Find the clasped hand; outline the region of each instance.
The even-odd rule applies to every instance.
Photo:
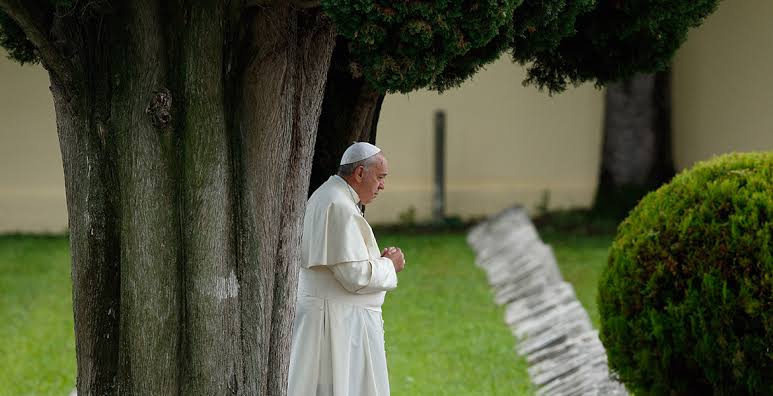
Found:
[[[399,272],[403,270],[405,266],[405,259],[403,253],[400,248],[394,247],[386,247],[382,252],[382,257],[389,258],[392,262],[394,266],[395,271]]]

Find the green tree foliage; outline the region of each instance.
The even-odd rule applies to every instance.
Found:
[[[484,48],[497,36],[509,37],[510,25],[517,0],[449,1],[399,1],[347,0],[323,0],[323,9],[335,22],[338,33],[349,40],[350,52],[354,60],[351,67],[354,75],[362,74],[375,89],[385,92],[409,92],[415,89],[432,85],[447,86],[439,79],[451,60]],[[478,59],[471,58],[470,66],[455,72],[453,79],[460,80],[474,72]],[[505,49],[500,46],[489,52]]]
[[[0,10],[0,47],[2,47],[7,51],[10,58],[23,64],[28,63],[37,63],[39,60],[34,44],[29,41],[18,24],[5,13]]]
[[[23,64],[35,64],[40,62],[40,57],[34,44],[26,36],[22,29],[13,18],[0,8],[0,47],[4,48],[8,53],[9,58]],[[40,4],[41,7],[50,7],[58,12],[65,13],[70,12],[73,5],[73,0],[49,0]]]
[[[555,62],[565,55],[559,52],[562,42],[569,39],[577,34],[576,25],[578,17],[591,11],[596,4],[595,0],[584,0],[568,1],[561,0],[557,1],[526,1],[517,11],[514,16],[514,30],[511,44],[513,60],[522,64],[534,63],[529,70],[528,81],[533,82],[541,87],[548,87],[551,92],[560,91],[565,89],[564,79],[572,79],[562,70],[553,71],[554,77],[550,72],[545,73],[546,65],[553,64],[545,61]],[[546,77],[553,77],[556,81],[551,80]]]
[[[618,373],[629,389],[639,395],[688,394],[704,395],[773,394],[773,222],[773,153],[733,154],[702,163],[676,176],[671,183],[646,196],[621,225],[610,252],[608,266],[600,279],[598,303],[601,320],[601,338],[607,350],[610,367]]]
[[[654,72],[665,68],[676,50],[685,39],[689,28],[696,26],[717,7],[718,0],[412,0],[385,1],[360,0],[322,0],[322,7],[335,23],[339,34],[347,39],[352,59],[350,70],[355,79],[363,76],[379,92],[409,92],[423,87],[442,91],[456,86],[508,50],[515,61],[530,66],[526,82],[555,93],[561,92],[569,85],[592,81],[599,85],[628,77],[637,72]],[[9,51],[12,58],[24,63],[37,61],[35,49],[15,23],[0,11],[0,44]],[[58,9],[66,9],[70,1],[52,0]]]
[[[528,48],[524,52],[515,47],[515,59],[522,63],[531,62],[527,82],[554,92],[565,90],[567,83],[575,84],[592,80],[598,85],[629,77],[638,72],[652,72],[664,70],[675,52],[684,41],[689,29],[698,25],[718,6],[718,0],[598,0],[591,11],[577,14],[574,24],[576,32],[561,39],[556,47],[549,40],[544,47]],[[575,8],[566,12],[565,22],[579,11]],[[562,25],[560,19],[550,26]],[[559,28],[558,33],[567,31]]]
[[[351,69],[354,76],[363,75],[373,87],[383,92],[405,92],[427,87],[441,91],[458,85],[484,65],[496,59],[505,51],[509,51],[516,62],[530,65],[527,82],[556,93],[562,91],[569,85],[592,81],[599,85],[628,77],[637,72],[651,72],[664,69],[677,49],[685,39],[689,28],[696,26],[717,7],[718,0],[541,0],[431,1],[322,0],[323,7],[337,25],[339,34],[349,40],[352,57]]]

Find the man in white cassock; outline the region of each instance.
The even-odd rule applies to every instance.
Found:
[[[349,147],[342,156],[338,174],[331,177],[311,195],[305,211],[302,244],[301,264],[289,370],[289,396],[389,396],[389,386],[384,343],[384,333],[381,309],[386,292],[397,287],[397,274],[406,264],[400,248],[390,247],[380,251],[371,228],[363,215],[362,207],[372,201],[383,188],[388,169],[386,158],[378,147],[364,142],[358,142]]]

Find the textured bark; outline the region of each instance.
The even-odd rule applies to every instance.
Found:
[[[269,380],[267,395],[285,395],[288,383],[288,369],[292,334],[286,330],[292,327],[295,311],[295,301],[297,288],[303,213],[312,169],[312,161],[317,133],[317,123],[321,110],[327,71],[327,64],[332,52],[335,34],[332,25],[322,22],[317,15],[302,15],[299,20],[298,41],[298,48],[301,60],[296,63],[295,70],[297,84],[294,97],[295,112],[292,124],[291,150],[287,172],[283,197],[284,207],[281,217],[279,248],[275,270],[275,282],[282,287],[275,287],[271,333],[271,347],[269,357]]]
[[[378,120],[385,95],[376,91],[362,78],[354,77],[352,73],[346,40],[340,37],[336,41],[328,76],[319,122],[309,194],[313,192],[333,174],[337,171],[341,156],[347,147],[355,141],[366,141],[375,144]]]
[[[671,148],[670,105],[670,95],[669,72],[661,72],[656,74],[638,75],[626,81],[611,84],[607,87],[601,170],[594,206],[595,211],[618,217],[624,216],[638,201],[643,195],[670,179],[674,173]]]
[[[281,2],[251,7],[214,1],[188,3],[141,0],[113,4],[76,4],[71,12],[51,15],[52,48],[68,59],[67,80],[57,70],[50,69],[65,175],[70,231],[79,394],[286,395],[288,361],[297,282],[301,221],[311,170],[313,146],[334,39],[333,28],[317,9],[300,8]]]
[[[117,372],[118,352],[118,322],[120,313],[119,282],[119,269],[120,251],[118,243],[118,226],[115,212],[115,184],[110,175],[112,170],[104,152],[105,146],[93,124],[87,118],[86,106],[82,97],[72,97],[61,90],[61,83],[52,77],[52,90],[57,117],[57,126],[62,153],[68,212],[70,249],[73,263],[71,273],[73,285],[73,309],[76,332],[76,348],[78,375],[78,383],[84,388],[93,390],[93,394],[110,394],[114,392]]]
[[[104,33],[90,20],[84,21],[82,31],[91,33],[84,37],[66,21],[56,20],[50,27],[52,34],[59,38],[56,51],[73,54],[63,75],[62,67],[50,68],[49,72],[63,163],[68,212],[70,249],[72,258],[73,306],[78,376],[78,386],[91,391],[84,394],[114,394],[117,390],[119,345],[120,297],[120,236],[119,197],[120,187],[116,175],[114,135],[106,132],[105,120],[109,118],[108,48],[97,33]],[[55,59],[47,58],[46,65],[56,63]],[[85,46],[88,50],[77,51]]]
[[[215,394],[235,393],[239,383],[244,383],[243,360],[240,337],[241,331],[241,316],[238,302],[239,288],[237,277],[234,210],[235,206],[230,140],[225,118],[225,90],[222,79],[212,77],[223,73],[223,41],[225,26],[222,21],[226,14],[222,4],[199,2],[190,9],[181,42],[185,43],[182,53],[180,80],[176,85],[181,87],[184,100],[183,110],[179,112],[182,180],[181,212],[184,252],[182,275],[184,279],[185,350],[183,359],[187,362],[184,373],[183,394],[194,394],[199,389],[211,390]]]
[[[283,201],[282,192],[285,180],[292,126],[292,111],[294,91],[294,77],[293,60],[295,56],[294,44],[296,33],[287,8],[257,10],[251,17],[250,28],[246,37],[252,56],[248,60],[242,78],[237,130],[239,155],[238,169],[240,237],[239,242],[239,278],[241,287],[242,345],[245,362],[245,386],[248,394],[263,394],[267,384],[270,333],[274,292],[274,268],[279,240],[279,227]]]
[[[179,378],[181,309],[181,277],[179,271],[181,251],[180,225],[176,202],[175,157],[171,121],[167,115],[171,97],[167,90],[166,59],[167,48],[159,37],[163,38],[160,1],[127,2],[118,12],[124,16],[116,25],[115,50],[113,67],[113,81],[109,133],[115,133],[117,171],[120,188],[121,301],[119,357],[119,392],[132,394],[177,393],[181,384]]]

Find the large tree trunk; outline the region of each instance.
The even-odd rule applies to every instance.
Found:
[[[112,3],[115,9],[101,10],[102,3],[89,3],[54,17],[52,34],[59,52],[66,55],[66,66],[43,59],[50,72],[65,175],[70,233],[79,394],[285,395],[299,253],[300,225],[311,171],[312,153],[334,37],[333,27],[314,9],[297,9],[283,2],[249,8],[218,2],[171,3],[150,0]]]
[[[670,105],[670,71],[665,71],[654,74],[642,74],[625,81],[608,85],[606,94],[602,157],[599,182],[594,203],[594,212],[616,218],[622,218],[648,192],[666,182],[675,174],[672,156]]]
[[[348,43],[343,37],[338,37],[330,66],[319,123],[309,193],[313,192],[333,174],[337,171],[342,154],[349,145],[356,141],[365,141],[375,145],[378,119],[385,95],[374,90],[356,71],[357,67],[349,58]]]

